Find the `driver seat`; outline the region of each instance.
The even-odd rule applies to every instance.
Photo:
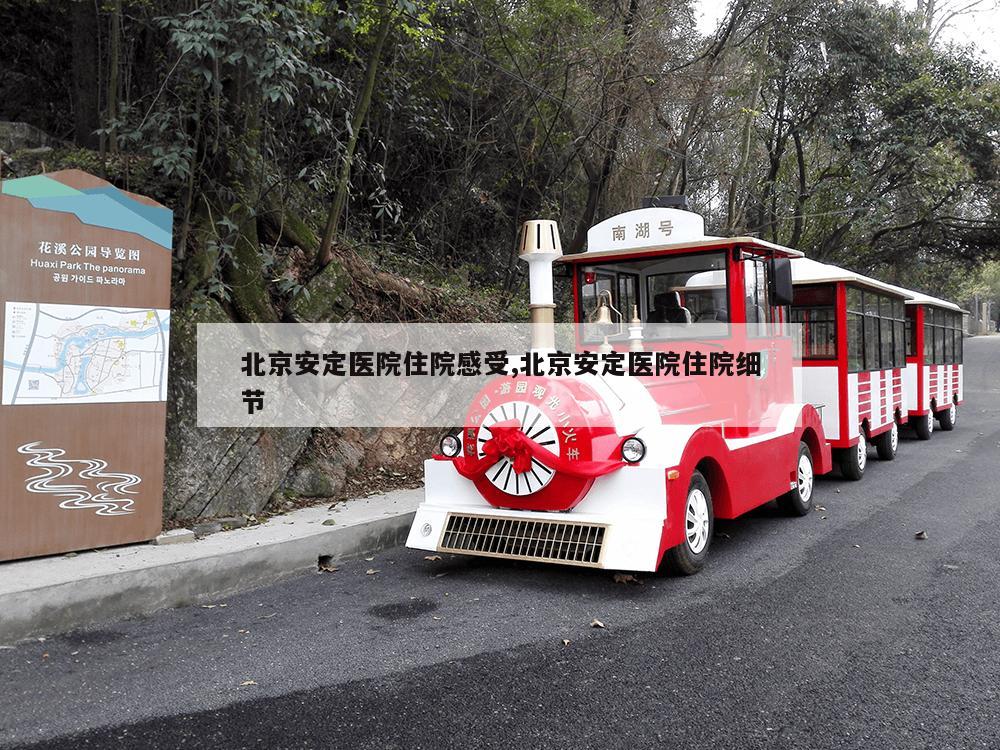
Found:
[[[649,317],[649,323],[683,323],[688,324],[692,323],[691,312],[680,304],[680,295],[677,291],[660,292],[654,296],[654,308]]]

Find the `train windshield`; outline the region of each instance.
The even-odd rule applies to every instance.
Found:
[[[628,323],[636,319],[644,325],[644,338],[660,339],[677,338],[726,337],[729,331],[729,300],[726,252],[697,253],[581,266],[579,277],[577,322],[583,324],[585,341],[601,341],[606,335],[609,341],[627,338]]]

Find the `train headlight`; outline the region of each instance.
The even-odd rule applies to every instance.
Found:
[[[643,459],[646,452],[646,447],[643,441],[636,437],[631,437],[622,443],[621,454],[623,459],[628,463],[633,464],[637,463]]]
[[[461,441],[454,435],[449,434],[442,438],[440,445],[440,449],[443,455],[450,458],[457,457],[461,451]]]

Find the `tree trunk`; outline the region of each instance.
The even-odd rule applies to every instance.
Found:
[[[745,119],[741,138],[740,159],[731,180],[728,198],[727,217],[727,234],[734,234],[738,226],[742,224],[745,201],[739,201],[737,196],[749,164],[755,109],[760,96],[765,66],[767,62],[770,37],[770,26],[763,33],[763,37],[760,43],[760,51],[752,84],[745,106]]]
[[[374,47],[369,58],[363,87],[355,107],[351,122],[351,131],[347,145],[343,162],[340,168],[336,193],[328,215],[321,242],[319,256],[320,265],[324,266],[332,260],[333,254],[332,247],[348,197],[352,165],[361,130],[364,124],[371,102],[381,54],[393,22],[393,15],[389,10],[383,10],[380,14],[379,26]]]
[[[107,119],[111,129],[108,146],[111,155],[118,155],[117,127],[113,124],[118,116],[118,103],[120,95],[119,73],[121,46],[121,0],[115,0],[112,10],[109,49],[109,82],[107,94]]]
[[[216,211],[227,216],[236,227],[235,237],[231,237],[231,258],[223,267],[223,277],[229,287],[229,296],[241,322],[277,322],[279,318],[271,299],[264,271],[264,257],[261,251],[258,233],[258,208],[262,204],[264,172],[261,152],[262,136],[260,117],[262,103],[256,95],[247,100],[244,82],[248,72],[242,66],[237,74],[225,84],[230,88],[227,99],[231,104],[227,115],[231,122],[242,118],[242,137],[228,145],[224,152],[219,154],[217,184],[227,186],[235,195],[235,202],[228,201],[223,197],[216,197]]]
[[[98,148],[100,140],[95,131],[100,128],[100,101],[98,84],[100,76],[97,41],[99,37],[97,13],[94,3],[89,0],[75,0],[70,4],[73,67],[72,72],[72,100],[74,115],[74,140],[77,145],[89,148]]]
[[[789,244],[791,248],[796,248],[801,240],[804,227],[804,208],[809,196],[807,188],[807,174],[801,136],[797,130],[792,133],[796,156],[798,180],[798,190],[795,215],[793,221],[793,232]]]
[[[602,195],[613,169],[621,136],[632,108],[632,101],[628,98],[628,90],[622,90],[621,100],[600,170],[596,176],[589,171],[588,195],[584,210],[578,221],[573,238],[566,250],[567,254],[573,254],[581,252],[586,241],[588,229],[592,224],[598,209]],[[638,12],[638,0],[631,0],[623,22],[624,44],[622,52],[623,68],[623,80],[628,82],[632,68],[632,53],[635,37],[634,23]]]

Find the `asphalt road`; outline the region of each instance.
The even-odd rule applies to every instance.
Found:
[[[400,549],[202,607],[181,609],[0,650],[0,744],[66,748],[264,747],[269,748],[613,747],[754,748],[1000,748],[1000,422],[1000,336],[966,342],[966,402],[954,433],[936,432],[928,444],[905,435],[895,463],[872,462],[862,483],[823,478],[817,485],[818,510],[804,519],[788,519],[769,506],[735,522],[719,523],[709,566],[695,577],[641,576],[641,585],[617,583],[605,572],[462,558],[426,560],[423,553]]]

